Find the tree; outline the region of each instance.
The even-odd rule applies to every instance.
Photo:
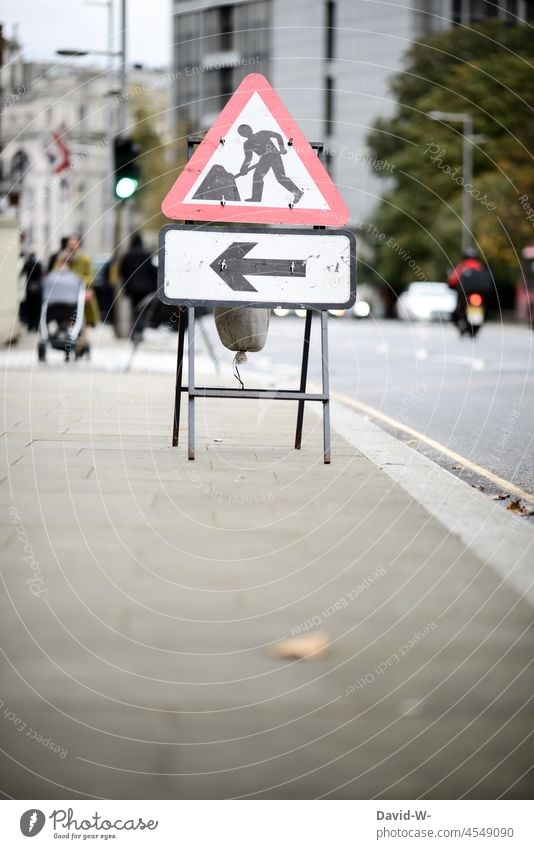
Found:
[[[429,112],[469,113],[473,119],[476,139],[473,149],[474,180],[471,187],[474,243],[492,268],[503,295],[517,277],[519,250],[534,239],[534,226],[527,213],[529,203],[534,206],[534,151],[532,29],[529,25],[512,26],[499,20],[471,28],[459,27],[414,44],[406,55],[405,70],[394,77],[391,88],[398,103],[394,116],[377,122],[368,139],[374,159],[391,163],[389,170],[376,170],[377,176],[393,178],[395,184],[384,193],[371,233],[386,233],[394,239],[393,247],[384,239],[376,244],[375,268],[397,292],[415,276],[406,257],[412,257],[427,279],[444,279],[447,269],[458,261],[461,243],[462,172],[462,125],[431,120]]]
[[[133,125],[130,136],[139,145],[140,151],[138,159],[141,177],[139,190],[136,196],[138,210],[141,214],[144,229],[156,232],[165,224],[169,223],[160,210],[161,202],[177,178],[187,159],[187,135],[190,131],[189,125],[181,124],[177,127],[176,137],[171,142],[165,143],[156,128],[156,117],[165,106],[165,100],[157,101],[153,95],[150,100],[143,94],[138,94],[134,88],[131,98],[135,97],[135,101],[132,105]]]

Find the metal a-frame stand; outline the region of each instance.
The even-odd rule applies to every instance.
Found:
[[[295,449],[301,449],[305,401],[321,402],[323,407],[323,456],[325,465],[331,462],[330,421],[329,355],[328,350],[328,310],[306,310],[299,390],[237,389],[218,387],[200,387],[195,385],[195,307],[179,307],[177,360],[172,443],[173,447],[178,447],[182,392],[187,393],[188,399],[188,460],[195,460],[195,399],[199,397],[204,398],[240,398],[290,400],[298,400],[298,407],[295,440]],[[306,391],[308,371],[312,318],[313,312],[320,312],[321,331],[322,393],[310,393]],[[182,385],[186,324],[188,340],[188,371],[187,384]],[[188,159],[190,159],[195,145],[202,141],[202,136],[188,136]],[[316,149],[320,158],[323,148],[323,143],[311,142],[311,146]]]
[[[323,406],[323,447],[324,463],[329,464],[331,459],[330,434],[328,340],[328,311],[320,311],[321,325],[322,393],[310,393],[306,391],[312,319],[313,311],[307,309],[306,314],[299,390],[238,389],[221,387],[201,387],[195,385],[195,308],[189,307],[186,314],[184,309],[180,309],[178,332],[178,345],[172,445],[178,447],[182,391],[188,395],[188,460],[195,460],[195,399],[199,397],[206,398],[239,398],[293,400],[298,401],[297,421],[295,439],[295,449],[301,449],[304,412],[305,401],[320,401]],[[188,341],[188,371],[187,384],[182,385],[184,344],[187,323]]]

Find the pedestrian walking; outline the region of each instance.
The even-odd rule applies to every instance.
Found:
[[[27,325],[29,331],[37,331],[39,324],[42,301],[42,266],[37,257],[33,249],[29,253],[22,268],[22,273],[25,278],[25,294],[24,303],[21,310],[21,316]]]
[[[126,295],[129,297],[132,307],[132,340],[137,342],[142,340],[147,308],[147,297],[157,290],[157,271],[153,263],[151,253],[144,248],[141,234],[135,232],[132,237],[129,249],[120,260],[119,267],[119,276]]]
[[[47,271],[48,272],[52,271],[55,267],[59,256],[66,248],[69,239],[68,235],[63,237],[61,237],[59,250],[50,255]]]

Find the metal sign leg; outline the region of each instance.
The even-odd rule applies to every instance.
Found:
[[[312,314],[312,310],[307,310],[306,314],[303,346],[301,371],[300,392],[305,393],[306,389],[311,331]],[[299,400],[298,405],[297,422],[295,440],[295,449],[301,449],[304,411],[305,400]]]
[[[323,402],[323,434],[324,456],[324,463],[329,464],[331,460],[330,427],[329,388],[329,366],[328,343],[328,312],[324,309],[321,313],[321,348],[322,370],[322,388],[325,399]]]
[[[188,311],[188,460],[194,460],[195,456],[195,430],[194,407],[195,397],[192,392],[195,388],[195,371],[194,367],[195,345],[195,308],[189,308]]]
[[[184,308],[179,308],[178,325],[178,337],[177,360],[174,410],[173,427],[172,446],[177,448],[179,440],[180,408],[181,402],[181,392],[183,365],[183,357],[186,320],[186,313]]]

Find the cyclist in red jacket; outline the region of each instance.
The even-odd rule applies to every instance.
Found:
[[[465,286],[466,281],[471,277],[477,278],[479,275],[472,272],[481,272],[486,273],[485,267],[479,259],[476,251],[472,248],[468,248],[464,253],[462,259],[448,276],[447,282],[450,287],[457,289],[460,285]]]
[[[458,293],[458,302],[452,317],[456,325],[466,312],[469,295],[476,292],[484,297],[490,293],[491,281],[489,270],[480,260],[474,248],[468,248],[464,253],[462,259],[448,276],[447,281],[448,285]]]

